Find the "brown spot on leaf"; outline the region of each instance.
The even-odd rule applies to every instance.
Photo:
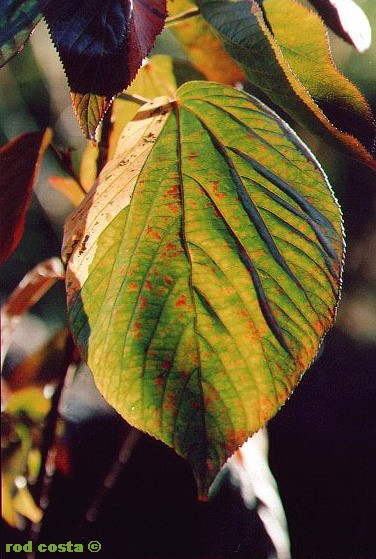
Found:
[[[213,193],[215,197],[221,200],[222,199],[226,197],[226,194],[222,192],[218,192],[218,188],[216,185],[213,189]]]
[[[174,185],[166,191],[165,196],[171,197],[175,199],[177,199],[179,194],[179,187],[178,185]]]
[[[87,241],[89,240],[89,235],[85,235],[85,236],[83,240],[79,249],[79,256],[83,254],[85,252],[86,248]]]
[[[187,303],[187,299],[185,295],[183,293],[177,300],[175,303],[175,306],[178,307],[185,306]]]
[[[179,213],[180,207],[178,203],[171,203],[167,206],[172,213],[177,214]]]
[[[151,227],[149,226],[147,226],[146,233],[147,236],[153,240],[159,241],[161,240],[161,236],[159,232]]]

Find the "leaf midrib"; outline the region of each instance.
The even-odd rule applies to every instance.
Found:
[[[193,280],[193,263],[185,233],[185,202],[183,176],[182,165],[182,142],[179,103],[175,101],[173,104],[176,118],[177,134],[177,154],[178,180],[181,204],[182,205],[181,218],[181,224],[179,230],[183,248],[189,263],[189,287],[193,310],[193,324],[194,336],[199,363],[197,368],[198,376],[198,383],[200,391],[201,401],[201,405],[200,407],[202,419],[203,431],[205,439],[205,444],[206,448],[209,448],[209,442],[207,437],[207,433],[205,411],[203,386],[202,377],[202,366],[200,349],[198,341],[198,337],[199,333],[197,323],[197,311],[194,293]]]

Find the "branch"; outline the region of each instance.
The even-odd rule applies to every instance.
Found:
[[[98,515],[99,510],[108,492],[115,486],[125,466],[129,460],[135,447],[144,434],[134,427],[130,427],[121,446],[116,459],[103,479],[101,485],[91,501],[87,509],[83,521],[79,524],[78,533],[80,533],[85,524],[94,522]]]
[[[46,473],[49,452],[54,444],[56,427],[59,416],[59,406],[66,376],[71,365],[74,360],[75,348],[71,335],[68,334],[61,366],[61,377],[59,382],[52,397],[51,408],[45,420],[45,427],[43,431],[41,451],[41,464],[39,474],[35,486],[36,497],[40,503],[43,498],[43,486]]]
[[[111,133],[113,129],[112,115],[113,109],[113,103],[109,108],[104,117],[101,132],[101,136],[98,145],[98,155],[96,163],[97,165],[97,177],[105,165],[108,158],[109,144]]]
[[[124,92],[120,94],[119,94],[117,98],[128,101],[131,101],[136,103],[142,106],[143,105],[148,103],[151,102],[151,99],[146,98],[136,94],[132,94]]]
[[[46,418],[42,435],[41,456],[41,463],[38,477],[35,484],[33,493],[35,500],[44,512],[48,504],[48,499],[49,489],[54,469],[50,467],[51,451],[55,443],[56,431],[57,425],[59,418],[59,409],[61,398],[67,375],[73,363],[76,364],[76,349],[73,341],[71,335],[68,335],[65,346],[64,355],[61,364],[61,374],[60,381],[52,397],[51,408]],[[31,538],[36,543],[40,531],[41,523],[31,525]]]
[[[181,22],[182,21],[195,17],[200,14],[200,11],[198,7],[195,7],[190,9],[175,16],[168,17],[166,20],[166,28],[171,27]]]

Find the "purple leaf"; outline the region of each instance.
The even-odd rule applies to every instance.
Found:
[[[153,47],[156,38],[163,28],[166,15],[166,0],[132,0],[115,0],[104,2],[96,0],[85,0],[81,2],[74,0],[56,1],[50,3],[44,14],[49,27],[52,39],[62,60],[72,93],[72,101],[81,126],[88,137],[94,138],[96,129],[100,121],[115,95],[127,87],[133,80],[144,59]]]

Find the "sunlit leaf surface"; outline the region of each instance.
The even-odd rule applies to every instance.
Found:
[[[355,47],[359,52],[363,52],[369,48],[371,44],[372,34],[370,24],[366,15],[360,6],[353,0],[310,0],[311,4],[315,7],[323,18],[326,24],[330,27],[340,36]]]
[[[106,400],[133,425],[159,438],[191,462],[203,496],[221,465],[245,440],[277,412],[317,353],[322,337],[333,323],[339,293],[343,251],[343,241],[340,211],[324,175],[311,153],[283,121],[256,99],[226,86],[203,82],[190,82],[179,89],[176,103],[162,97],[143,107],[122,134],[115,156],[103,170],[98,183],[67,222],[65,236],[69,317],[73,334]]]
[[[228,51],[244,70],[249,80],[266,94],[270,100],[280,107],[295,120],[333,145],[350,156],[359,160],[375,170],[376,163],[371,154],[363,144],[352,135],[335,127],[315,102],[310,93],[292,70],[270,28],[264,19],[262,12],[255,0],[242,0],[234,2],[227,0],[196,0],[201,12],[216,31]]]
[[[169,97],[174,97],[176,93],[176,82],[173,70],[173,60],[170,56],[164,55],[155,55],[150,58],[142,67],[137,74],[136,78],[126,91],[127,94],[132,95],[151,100],[156,97],[165,95]],[[130,99],[123,99],[119,97],[114,102],[112,117],[113,125],[109,141],[109,159],[113,156],[118,141],[121,133],[125,126],[135,115],[140,106],[140,104]]]
[[[333,124],[339,129],[353,135],[365,145],[367,149],[372,150],[375,138],[375,127],[371,111],[366,101],[356,86],[341,74],[335,66],[330,53],[330,49],[325,27],[318,15],[295,0],[266,0],[263,4],[268,21],[285,58],[292,70],[313,98]]]

